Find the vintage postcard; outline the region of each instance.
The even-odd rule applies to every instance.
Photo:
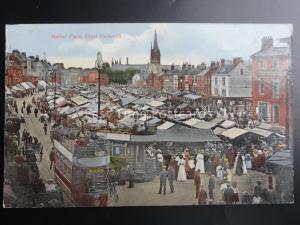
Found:
[[[108,23],[104,24],[30,24],[6,25],[5,80],[5,105],[4,182],[3,207],[8,208],[89,207],[206,205],[279,204],[294,203],[293,116],[292,69],[293,25],[286,24],[140,23]]]

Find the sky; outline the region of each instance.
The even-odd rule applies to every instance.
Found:
[[[112,58],[117,59],[121,58],[122,63],[126,63],[126,57],[129,57],[129,64],[147,64],[150,60],[150,46],[154,38],[154,30],[157,32],[158,43],[161,53],[161,64],[168,65],[174,64],[181,65],[184,61],[196,65],[204,62],[208,64],[213,60],[218,61],[222,58],[230,60],[234,57],[241,57],[245,60],[249,60],[250,55],[260,50],[262,36],[271,36],[274,40],[274,45],[279,46],[284,46],[284,44],[278,42],[277,38],[287,37],[292,35],[292,24],[229,24],[173,23],[122,23],[107,23],[105,24],[32,24],[6,25],[6,52],[10,52],[14,49],[18,49],[21,52],[26,52],[27,56],[33,55],[34,56],[39,55],[40,58],[45,58],[51,63],[64,63],[65,67],[78,67],[89,68],[94,67],[96,58],[97,52],[101,50],[103,60],[110,63]]]

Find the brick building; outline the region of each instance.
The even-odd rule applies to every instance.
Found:
[[[98,84],[99,78],[98,72],[91,72],[88,74],[80,77],[80,82],[83,83],[91,83]],[[100,85],[107,86],[108,84],[108,78],[106,74],[100,74]]]
[[[211,86],[211,79],[212,75],[218,68],[218,64],[214,63],[216,62],[211,62],[211,66],[207,68],[205,64],[202,64],[201,67],[203,69],[200,73],[196,75],[196,91],[194,91],[202,96],[207,97],[208,97],[212,95]]]
[[[253,115],[254,119],[261,120],[276,126],[283,128],[285,128],[287,123],[287,111],[288,107],[287,102],[287,95],[288,85],[287,76],[289,72],[291,62],[290,47],[277,47],[273,46],[273,39],[270,37],[264,37],[262,40],[261,50],[255,53],[251,56],[252,60],[252,75]]]
[[[5,74],[5,86],[10,87],[22,82],[31,82],[35,85],[37,86],[38,80],[38,76],[35,75],[31,73],[28,73],[32,70],[28,66],[32,67],[30,66],[32,65],[28,63],[29,61],[25,53],[21,53],[17,50],[13,50],[12,53],[7,53],[5,63],[6,67]]]

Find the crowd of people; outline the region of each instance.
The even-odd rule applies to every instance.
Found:
[[[250,170],[256,169],[265,166],[266,160],[269,155],[267,151],[259,150],[252,151],[251,154],[244,151],[236,152],[232,144],[227,142],[220,144],[209,143],[202,149],[190,151],[187,147],[181,152],[172,153],[169,149],[163,154],[161,150],[154,146],[149,146],[147,151],[148,157],[156,157],[156,166],[160,181],[159,194],[166,194],[167,179],[169,182],[171,193],[174,193],[174,186],[173,181],[184,182],[188,179],[194,179],[194,184],[196,189],[195,193],[199,204],[211,204],[215,201],[214,196],[214,191],[218,186],[221,193],[222,199],[217,199],[217,201],[222,201],[226,204],[234,204],[241,203],[245,204],[268,203],[272,202],[272,194],[275,190],[274,185],[270,189],[270,183],[263,188],[262,183],[259,179],[257,185],[251,193],[246,192],[240,193],[238,183],[235,179],[239,176],[247,175]],[[263,146],[267,143],[263,142],[253,147],[254,149]],[[204,186],[203,177],[208,178],[207,188]],[[206,192],[208,189],[208,195]]]

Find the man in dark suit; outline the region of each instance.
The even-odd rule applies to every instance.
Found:
[[[164,193],[163,193],[165,196],[166,192],[166,182],[168,175],[168,171],[166,171],[165,169],[161,171],[160,174],[160,185],[158,194],[161,194],[162,192],[162,185],[164,189]]]
[[[170,187],[170,192],[173,193],[174,193],[174,186],[173,182],[175,179],[175,171],[173,167],[171,166],[169,166],[168,169],[168,179]]]

